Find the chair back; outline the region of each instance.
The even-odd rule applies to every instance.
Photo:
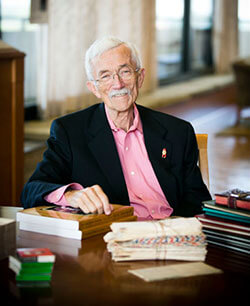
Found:
[[[203,180],[209,190],[209,173],[208,162],[207,145],[207,141],[208,135],[206,134],[196,134],[197,144],[198,142],[199,154],[199,159],[198,163],[202,176]]]

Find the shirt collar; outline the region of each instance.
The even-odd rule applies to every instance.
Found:
[[[141,133],[143,133],[142,124],[137,107],[136,107],[135,103],[133,104],[134,110],[134,119],[133,123],[128,132],[137,130]],[[110,127],[111,128],[113,132],[117,132],[121,129],[119,128],[117,128],[112,120],[109,115],[107,109],[106,104],[105,106],[105,110],[106,114]]]

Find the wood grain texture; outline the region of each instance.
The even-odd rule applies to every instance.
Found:
[[[24,93],[23,89],[24,75],[24,54],[15,49],[8,48],[0,49],[0,123],[1,121],[0,130],[1,143],[0,158],[0,164],[1,174],[0,181],[1,189],[0,193],[1,205],[20,205],[20,196],[23,185],[24,165],[24,157],[23,148],[24,134],[23,130],[24,118]]]

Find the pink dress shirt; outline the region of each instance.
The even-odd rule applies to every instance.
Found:
[[[130,203],[130,205],[134,207],[134,214],[140,218],[149,220],[154,219],[162,219],[170,216],[173,210],[166,199],[157,179],[148,156],[145,145],[144,140],[142,125],[137,108],[134,104],[134,121],[128,132],[125,131],[116,127],[109,116],[105,105],[106,113],[114,138],[122,167],[124,176],[128,191]],[[45,201],[59,205],[66,205],[68,204],[64,196],[65,190],[69,187],[72,189],[80,189],[84,188],[79,184],[73,183],[56,190],[45,197]]]

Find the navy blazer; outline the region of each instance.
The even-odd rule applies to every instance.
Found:
[[[47,142],[48,147],[44,154],[43,159],[37,166],[35,171],[24,187],[21,198],[21,202],[25,208],[48,204],[44,199],[45,195],[66,184],[76,182],[85,187],[96,184],[100,185],[109,198],[110,203],[129,205],[129,197],[118,153],[111,129],[107,120],[103,102],[80,111],[64,116],[53,121],[49,138]],[[173,209],[175,215],[192,216],[201,212],[201,201],[212,199],[202,179],[200,171],[197,165],[198,155],[198,149],[195,134],[191,124],[181,119],[137,105],[143,127],[145,143],[149,158],[157,178],[166,198]],[[163,148],[167,151],[166,158],[161,157]]]

